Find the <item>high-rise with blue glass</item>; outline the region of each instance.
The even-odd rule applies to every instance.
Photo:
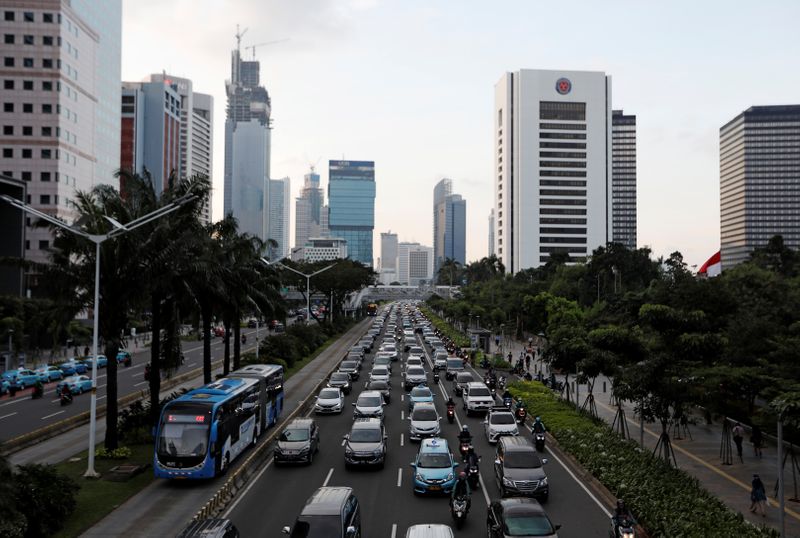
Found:
[[[329,180],[328,187],[329,209],[329,228],[331,237],[345,239],[350,260],[351,259],[373,267],[373,248],[374,206],[376,191],[373,161],[329,161]]]
[[[452,193],[452,179],[444,178],[434,187],[434,203],[433,210],[434,220],[433,227],[434,269],[436,274],[446,259],[452,259],[462,265],[466,263],[466,202],[460,195]]]

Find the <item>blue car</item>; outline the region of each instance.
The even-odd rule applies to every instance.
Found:
[[[84,375],[75,375],[65,379],[57,385],[56,392],[60,395],[66,388],[74,395],[80,394],[91,390],[92,384],[91,378]]]
[[[10,388],[10,384],[7,380],[3,379],[0,382],[0,396],[8,392],[9,386]]]
[[[116,358],[118,364],[124,363],[126,359],[130,359],[132,357],[131,353],[127,350],[122,349],[118,351]]]
[[[16,384],[18,388],[23,389],[34,385],[39,380],[39,376],[35,371],[23,368],[7,371],[2,374],[2,378],[9,382]]]
[[[413,487],[414,494],[437,493],[451,493],[456,481],[455,474],[458,466],[449,450],[447,440],[440,438],[428,438],[422,440],[416,459],[411,465],[414,470]]]
[[[47,383],[52,381],[59,380],[63,379],[64,373],[62,369],[57,366],[43,366],[36,369],[39,378],[43,383]]]
[[[108,360],[105,355],[98,355],[97,369],[102,368],[107,366]],[[86,365],[87,369],[91,370],[93,366],[93,358],[94,357],[90,356],[82,360]]]
[[[410,392],[408,396],[408,403],[409,411],[413,410],[414,404],[422,402],[428,402],[432,403],[434,398],[433,392],[427,386],[421,385],[413,388]]]
[[[87,371],[87,367],[85,363],[74,358],[58,366],[64,373],[64,375],[69,376],[79,374],[85,374]]]

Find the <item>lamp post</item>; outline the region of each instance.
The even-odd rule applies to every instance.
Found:
[[[261,261],[268,265],[277,265],[283,268],[291,271],[306,278],[307,285],[306,296],[307,309],[306,310],[306,325],[310,324],[310,281],[311,277],[315,276],[337,265],[337,262],[310,274],[303,273],[289,266],[283,264],[279,261],[271,262],[261,257]]]
[[[92,381],[90,411],[90,425],[87,469],[83,476],[89,478],[96,478],[100,476],[94,469],[96,434],[97,376],[99,325],[99,294],[100,272],[100,245],[107,240],[123,234],[175,211],[182,205],[194,198],[194,195],[188,194],[154,211],[123,225],[107,215],[102,215],[113,226],[112,230],[104,234],[95,234],[70,226],[65,222],[48,214],[42,212],[18,200],[7,195],[0,195],[0,198],[13,206],[31,214],[67,231],[95,243],[95,268],[93,313],[93,344]]]

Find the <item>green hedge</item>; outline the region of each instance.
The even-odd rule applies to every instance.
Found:
[[[779,536],[774,529],[756,527],[745,520],[741,513],[733,512],[718,499],[702,487],[699,481],[683,471],[669,466],[646,450],[642,450],[634,441],[624,440],[603,422],[576,411],[573,406],[556,397],[550,390],[537,382],[518,382],[509,386],[513,395],[523,397],[529,408],[529,414],[541,416],[549,431],[557,440],[560,446],[571,455],[617,497],[623,498],[636,516],[640,524],[653,536],[685,537],[692,536],[715,537],[750,537]],[[747,505],[747,495],[743,491],[742,504]]]
[[[423,307],[419,308],[427,318],[440,332],[452,340],[456,346],[461,348],[470,347],[471,343],[468,337],[454,328],[446,321],[434,314],[430,309]]]

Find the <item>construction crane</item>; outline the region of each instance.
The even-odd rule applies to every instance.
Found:
[[[256,48],[258,47],[275,44],[287,41],[290,39],[288,37],[283,39],[275,40],[256,44],[245,47],[245,50],[252,49],[253,60],[255,60],[256,52]]]
[[[237,27],[237,31],[235,35],[237,42],[237,50],[239,50],[240,49],[241,39],[244,35],[247,32],[248,28],[243,28],[245,29],[241,31],[239,30],[239,26],[237,23],[236,29]]]

